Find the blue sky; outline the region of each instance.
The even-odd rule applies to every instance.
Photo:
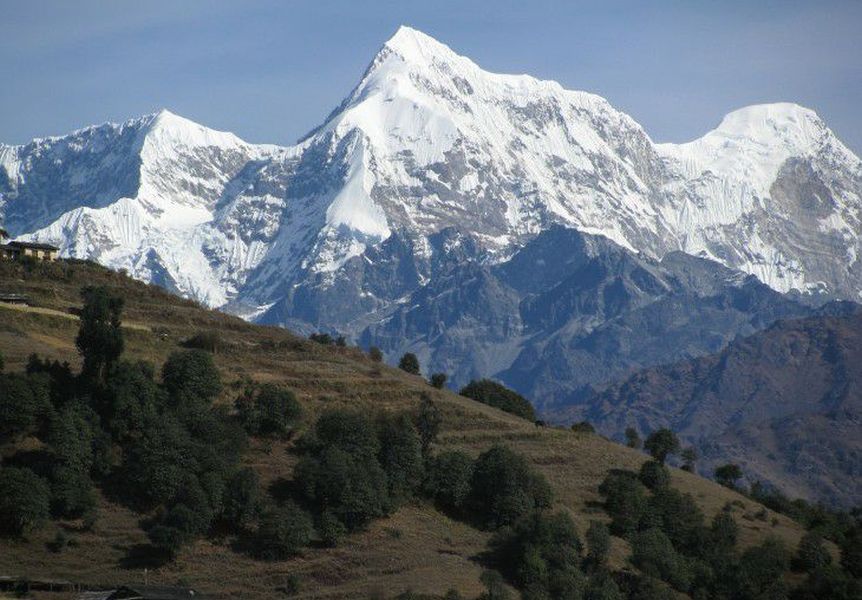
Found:
[[[716,125],[727,111],[755,102],[792,101],[814,108],[852,149],[862,155],[862,1],[729,0],[552,2],[547,0],[443,1],[181,1],[113,2],[25,0],[0,0],[0,142],[21,143],[37,136],[60,134],[88,124],[122,120],[164,107],[214,128],[229,130],[252,142],[291,143],[322,120],[354,86],[379,47],[402,23],[421,29],[491,71],[529,74],[559,81],[566,87],[598,93],[639,121],[656,141],[681,141],[697,137]]]

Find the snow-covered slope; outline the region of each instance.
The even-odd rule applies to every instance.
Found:
[[[164,111],[119,125],[104,125],[20,146],[0,146],[0,212],[13,235],[58,243],[65,255],[90,258],[219,307],[271,322],[337,327],[349,333],[387,313],[412,288],[425,284],[434,274],[436,234],[453,227],[470,237],[470,260],[501,261],[538,233],[557,223],[606,236],[624,247],[658,258],[675,249],[700,254],[754,274],[776,289],[822,290],[838,296],[858,298],[862,285],[859,261],[862,166],[812,111],[788,104],[749,107],[728,115],[717,129],[691,144],[654,144],[640,126],[600,97],[529,77],[491,74],[421,32],[403,27],[382,47],[357,86],[325,122],[293,148],[249,145],[231,134],[213,131]],[[412,274],[388,273],[401,284],[379,285],[379,268],[387,248],[411,249],[397,263]],[[324,322],[317,307],[329,289],[346,308],[338,322]]]

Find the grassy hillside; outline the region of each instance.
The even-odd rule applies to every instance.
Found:
[[[475,456],[494,443],[504,443],[526,456],[548,479],[554,489],[557,508],[570,512],[582,535],[591,520],[606,520],[597,489],[610,468],[637,469],[646,456],[593,434],[542,427],[446,391],[435,391],[422,379],[388,367],[379,368],[358,349],[327,347],[299,338],[283,330],[251,325],[92,265],[77,263],[37,264],[30,273],[18,265],[0,262],[0,291],[26,293],[37,308],[29,309],[0,305],[0,346],[8,371],[22,369],[30,352],[65,361],[76,355],[74,340],[78,325],[73,309],[80,306],[79,289],[84,285],[104,285],[119,291],[126,299],[125,317],[126,355],[160,365],[179,343],[200,331],[218,331],[225,344],[215,357],[226,387],[219,402],[232,403],[246,379],[277,382],[294,390],[306,410],[305,427],[326,407],[347,406],[371,410],[416,410],[422,392],[430,393],[443,412],[444,424],[438,446],[462,449]],[[443,515],[428,504],[417,501],[347,539],[336,549],[309,548],[298,558],[277,562],[259,562],[231,549],[231,538],[202,540],[183,550],[176,562],[148,570],[149,583],[186,583],[217,597],[272,598],[289,574],[298,574],[303,584],[299,598],[365,598],[379,593],[389,598],[405,590],[440,595],[453,587],[469,598],[480,594],[481,556],[490,535]],[[139,524],[140,516],[101,497],[99,521],[93,531],[79,531],[76,523],[50,524],[24,541],[0,540],[0,575],[59,578],[87,584],[109,584],[143,580],[146,561],[137,559],[136,549],[147,542]],[[729,502],[736,502],[735,517],[740,527],[740,542],[744,548],[774,534],[794,548],[804,532],[800,526],[723,487],[683,471],[672,470],[673,485],[693,495],[709,519]],[[266,483],[276,483],[291,476],[295,456],[285,451],[290,442],[266,442],[254,441],[242,460],[257,470]],[[46,547],[60,527],[68,529],[79,545],[56,555]],[[612,539],[611,566],[625,570],[629,550],[624,540]]]

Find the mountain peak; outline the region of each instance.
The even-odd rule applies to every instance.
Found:
[[[458,55],[447,46],[434,38],[418,30],[408,26],[401,25],[392,37],[386,42],[384,46],[398,53],[406,60],[421,60],[434,56],[457,57]]]
[[[230,147],[246,144],[232,133],[214,130],[174,113],[167,109],[163,108],[143,118],[146,124],[146,135],[148,139],[163,142],[176,143],[187,146],[209,146]]]
[[[725,116],[716,130],[728,135],[747,136],[760,134],[765,127],[777,130],[797,129],[815,126],[823,126],[823,122],[813,110],[794,103],[776,103],[760,104],[748,106],[732,111]]]

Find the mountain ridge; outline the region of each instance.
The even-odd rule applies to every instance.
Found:
[[[851,260],[851,286],[842,286],[844,271],[829,269],[826,278],[809,277],[802,262],[762,234],[768,228],[728,222],[757,212],[764,185],[762,176],[752,190],[720,173],[723,159],[712,156],[722,144],[709,142],[716,137],[739,144],[788,121],[807,131],[787,153],[807,156],[813,139],[842,160],[859,178],[859,162],[810,110],[791,104],[758,105],[731,112],[715,130],[688,144],[656,144],[635,121],[598,96],[527,76],[487,73],[470,60],[417,30],[402,26],[382,47],[355,88],[321,125],[292,147],[245,143],[233,134],[211,130],[163,109],[138,119],[80,129],[67,136],[44,137],[22,146],[0,146],[2,211],[10,231],[25,238],[59,242],[67,255],[95,259],[149,281],[158,271],[170,275],[170,286],[211,306],[226,306],[244,314],[260,314],[292,285],[301,285],[309,273],[337,271],[348,257],[360,255],[403,227],[419,238],[468,219],[492,261],[499,259],[554,222],[605,235],[626,248],[659,257],[672,249],[701,254],[751,273],[780,291],[821,289],[843,298],[859,294],[858,262]],[[116,180],[123,185],[71,194],[68,187],[26,190],[41,155],[56,149],[62,164],[44,170],[47,180],[69,168],[73,177]],[[825,244],[853,259],[856,251],[852,234],[859,226],[859,190],[850,185],[850,204],[819,219],[834,222]],[[110,133],[124,144],[104,160],[113,172],[89,171],[79,163],[92,163],[93,145],[110,145]],[[167,214],[184,229],[171,239],[149,233],[146,223],[153,214]],[[239,235],[244,213],[257,212],[267,233],[253,243]],[[73,198],[48,211],[44,206],[49,195]],[[191,279],[179,266],[195,263],[201,274]],[[244,187],[268,187],[267,194],[244,193]],[[226,194],[220,211],[206,205]],[[292,282],[280,286],[274,279],[276,271]],[[735,241],[729,246],[721,239],[730,228]],[[170,257],[169,247],[184,247],[181,256]],[[37,219],[31,214],[34,201],[43,205]],[[83,157],[74,153],[77,145],[88,150]]]

